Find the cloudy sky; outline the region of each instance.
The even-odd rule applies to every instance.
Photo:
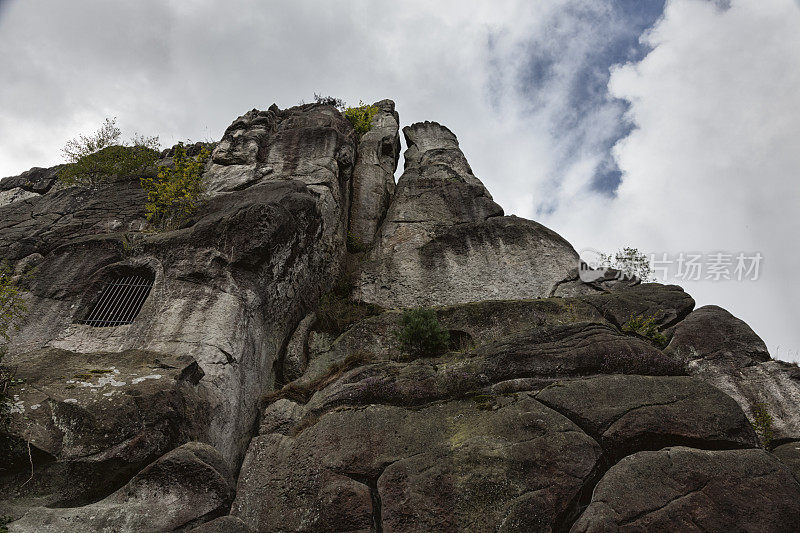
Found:
[[[253,108],[290,107],[318,92],[340,97],[351,103],[395,99],[403,125],[424,119],[442,122],[456,133],[473,168],[507,212],[540,221],[569,239],[578,250],[589,248],[610,251],[629,245],[657,255],[669,269],[666,281],[683,285],[700,304],[719,304],[745,320],[766,340],[774,357],[800,361],[800,330],[796,310],[800,286],[793,273],[800,257],[800,179],[800,2],[796,0],[495,0],[488,2],[463,0],[243,1],[0,0],[0,177],[60,162],[60,149],[68,138],[93,131],[107,117],[116,117],[124,133],[158,134],[164,146],[182,140],[217,140],[232,119]],[[700,265],[700,281],[679,276],[676,270],[680,254]],[[752,268],[757,252],[759,269],[736,279],[737,255]],[[727,272],[733,279],[707,279]]]

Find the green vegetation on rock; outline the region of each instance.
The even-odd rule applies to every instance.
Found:
[[[347,235],[346,244],[348,252],[353,253],[361,253],[367,250],[367,247],[363,243],[361,239],[356,235],[349,231],[348,231]]]
[[[359,102],[359,106],[353,107],[347,107],[344,112],[345,117],[350,121],[359,137],[359,138],[371,129],[373,119],[377,114],[379,110],[378,106],[364,104],[363,102]]]
[[[116,126],[116,119],[107,119],[95,133],[88,136],[81,135],[67,142],[62,152],[68,163],[59,171],[58,178],[64,185],[77,185],[94,186],[113,179],[144,173],[154,164],[158,157],[159,142],[157,136],[147,137],[136,135],[126,142],[121,141],[121,131]]]
[[[330,105],[334,107],[340,111],[344,111],[346,106],[345,102],[341,99],[330,96],[324,96],[320,94],[314,93],[314,103],[324,105]]]
[[[637,277],[643,282],[655,281],[649,260],[646,255],[635,248],[629,247],[623,247],[613,257],[609,254],[601,254],[601,266],[619,270],[629,277]]]
[[[440,325],[435,310],[423,308],[404,310],[400,323],[401,328],[397,334],[398,339],[404,352],[412,357],[435,356],[442,354],[449,348],[449,332]]]
[[[354,324],[369,317],[380,313],[384,310],[379,305],[356,302],[349,299],[352,288],[350,283],[340,280],[333,289],[321,298],[316,313],[316,322],[315,326],[317,330],[337,337]]]
[[[635,333],[652,341],[660,348],[664,348],[667,344],[667,339],[665,335],[658,330],[655,317],[647,317],[643,315],[638,315],[628,320],[623,326],[623,331]]]
[[[763,448],[768,450],[770,449],[773,436],[773,431],[772,426],[773,420],[767,409],[766,403],[758,403],[753,406],[752,412],[753,414],[753,420],[752,424],[753,428],[756,433]]]
[[[172,166],[160,166],[157,177],[141,177],[141,186],[147,192],[146,215],[149,222],[155,227],[161,229],[171,229],[177,227],[196,211],[204,199],[205,190],[202,181],[202,176],[206,162],[210,156],[210,151],[204,147],[196,158],[187,155],[183,144],[179,143],[175,148]]]

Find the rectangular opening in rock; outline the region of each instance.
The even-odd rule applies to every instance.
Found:
[[[96,327],[109,327],[132,323],[140,311],[151,290],[154,280],[148,277],[137,275],[119,276],[108,282],[103,289],[99,299],[88,316],[82,323],[88,325]]]

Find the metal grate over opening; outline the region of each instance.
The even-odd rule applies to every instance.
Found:
[[[152,287],[154,279],[137,275],[130,275],[113,279],[105,286],[97,303],[82,324],[97,327],[106,327],[131,324],[138,314]]]

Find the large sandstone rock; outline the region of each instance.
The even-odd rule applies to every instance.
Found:
[[[37,533],[72,531],[120,532],[169,531],[185,527],[225,511],[233,498],[234,485],[224,460],[215,449],[205,444],[191,442],[174,449],[141,471],[123,487],[103,500],[81,507],[59,509],[39,507],[31,509],[19,520],[8,525],[9,531]]]
[[[341,404],[364,405],[377,401],[393,405],[413,406],[444,399],[462,397],[472,392],[507,393],[519,390],[538,390],[564,377],[609,373],[633,373],[667,375],[681,373],[681,368],[646,342],[620,334],[606,325],[587,323],[541,327],[486,343],[465,354],[454,352],[435,358],[420,359],[409,363],[382,361],[364,366],[346,373],[342,378],[314,395],[307,406],[311,410],[326,410]]]
[[[328,371],[306,370],[306,377],[289,384],[265,409],[258,437],[254,439],[244,462],[232,514],[253,530],[270,530],[276,522],[290,531],[527,531],[568,529],[586,504],[598,477],[619,458],[638,451],[679,444],[704,449],[749,448],[759,445],[755,433],[736,401],[700,379],[683,376],[685,363],[632,333],[623,334],[617,325],[633,315],[653,316],[665,329],[687,315],[695,303],[680,288],[650,284],[589,296],[532,300],[474,302],[435,309],[441,324],[460,339],[443,355],[407,361],[395,338],[401,312],[390,311],[359,321],[332,342],[324,358]],[[548,493],[521,494],[510,488],[520,486],[514,461],[495,448],[490,456],[482,447],[498,438],[495,415],[515,412],[521,402],[546,424],[556,415],[574,423],[569,434],[602,446],[591,453],[591,467],[584,461],[580,484],[570,485],[569,498],[552,497],[562,482],[547,481]],[[452,420],[463,420],[479,435],[480,448],[467,448],[472,462],[465,466],[461,446],[441,450]],[[542,467],[540,451],[549,449],[541,437],[529,443],[517,428],[513,436],[501,437],[523,452],[531,463],[528,476],[552,475],[552,466]],[[738,479],[735,465],[716,468],[722,478]],[[553,459],[560,461],[573,446],[563,443]]]
[[[669,348],[682,354],[691,359],[725,359],[739,367],[748,366],[771,359],[765,344],[748,325],[718,306],[709,305],[697,309],[685,318],[675,330]]]
[[[596,307],[599,312],[610,322],[618,327],[622,327],[633,318],[639,317],[653,320],[654,324],[662,330],[686,318],[693,309],[695,304],[693,298],[677,286],[654,283],[648,283],[629,287],[624,287],[607,294],[597,294],[582,298],[588,303]]]
[[[205,178],[211,193],[204,207],[180,229],[159,233],[145,233],[144,195],[135,176],[93,188],[63,188],[0,208],[0,257],[10,260],[17,271],[34,271],[24,286],[29,313],[3,361],[25,377],[25,385],[12,388],[14,403],[9,439],[26,453],[29,442],[35,462],[35,475],[16,499],[15,514],[30,504],[80,504],[107,496],[153,459],[188,440],[206,441],[220,451],[231,471],[236,471],[253,433],[261,396],[273,387],[273,366],[295,326],[337,277],[345,252],[344,240],[355,139],[351,124],[332,108],[311,105],[286,110],[254,111],[235,121],[216,148]],[[82,324],[105,283],[114,276],[141,273],[154,277],[154,285],[136,320],[130,325],[98,328]],[[14,494],[28,462],[15,460],[13,467],[0,473],[3,496]],[[67,482],[74,472],[76,483]]]
[[[536,300],[488,301],[457,305],[436,309],[439,321],[449,330],[451,346],[454,350],[465,352],[477,345],[486,343],[511,334],[529,331],[534,326],[561,325],[573,322],[594,322],[608,325],[594,307],[579,300],[552,298]],[[372,360],[392,361],[401,359],[403,355],[396,333],[400,328],[401,311],[388,311],[359,321],[331,342],[324,344],[314,341],[322,335],[312,333],[313,315],[303,320],[287,346],[284,362],[284,377],[297,374],[298,360],[311,358],[303,376],[291,378],[306,382],[314,380],[325,373],[330,365],[344,361],[349,354],[361,354]]]
[[[214,149],[203,178],[210,192],[203,209],[177,229],[160,233],[145,232],[144,195],[134,175],[92,188],[55,186],[57,168],[37,169],[0,182],[0,258],[8,260],[31,310],[3,360],[19,377],[10,388],[9,419],[0,430],[0,515],[12,516],[11,531],[439,531],[798,530],[797,445],[800,435],[800,369],[770,360],[763,343],[745,324],[715,306],[693,310],[695,301],[678,287],[619,280],[610,272],[586,284],[579,279],[577,254],[563,238],[533,221],[506,216],[472,172],[451,131],[430,121],[406,127],[406,169],[392,196],[398,146],[397,117],[391,101],[382,101],[371,131],[358,142],[351,125],[334,107],[315,104],[247,113],[232,123]],[[133,273],[153,278],[152,291],[132,324],[97,328],[82,323],[108,279]],[[431,306],[451,343],[435,353],[406,354],[398,339],[403,307]],[[772,415],[774,455],[762,450],[747,419],[758,409]],[[654,328],[630,328],[633,318],[649,320]],[[172,164],[173,150],[163,151],[160,164]],[[238,473],[236,498],[230,473]],[[190,156],[207,145],[191,145]]]
[[[392,100],[383,100],[374,104],[379,111],[372,121],[372,128],[361,137],[358,147],[352,182],[352,194],[350,210],[349,230],[353,243],[366,248],[371,247],[379,227],[385,217],[390,201],[395,189],[394,173],[397,167],[400,152],[399,117]]]
[[[317,531],[376,531],[406,531],[545,531],[564,514],[591,474],[600,455],[599,446],[564,417],[522,394],[519,398],[507,397],[497,410],[481,411],[472,400],[461,400],[431,405],[415,410],[382,405],[332,411],[293,436],[272,433],[255,438],[242,469],[232,513],[254,530]]]
[[[644,452],[627,457],[610,469],[595,488],[591,503],[570,531],[576,532],[637,531],[697,531],[726,533],[732,531],[784,532],[800,530],[800,486],[786,467],[764,450],[705,451],[681,447]]]
[[[790,469],[797,480],[800,481],[800,442],[791,442],[776,447],[773,451],[774,455]]]
[[[797,407],[800,403],[800,369],[795,365],[771,359],[764,343],[748,325],[718,306],[704,306],[694,311],[675,327],[672,339],[666,351],[685,360],[690,373],[707,381],[734,398],[752,421],[757,411],[763,411],[771,417],[770,429],[774,443],[800,439],[800,411]]]
[[[31,505],[63,506],[80,505],[103,497],[116,490],[144,466],[181,443],[208,437],[209,414],[204,407],[209,404],[205,394],[197,385],[203,374],[187,379],[196,362],[163,354],[130,350],[117,353],[79,353],[45,348],[13,358],[17,378],[23,383],[12,389],[15,402],[11,410],[10,424],[4,430],[12,435],[4,440],[3,463],[0,467],[0,503],[8,512]],[[34,455],[35,471],[30,471],[28,442]]]
[[[610,457],[622,457],[636,451],[661,448],[672,445],[686,445],[704,448],[742,448],[759,446],[757,437],[740,407],[734,400],[714,387],[696,378],[677,376],[610,375],[592,378],[558,382],[542,390],[535,398],[568,417],[599,442]]]
[[[405,166],[376,243],[358,277],[353,295],[356,299],[389,307],[405,307],[443,305],[481,300],[548,297],[578,264],[578,256],[571,246],[556,233],[534,222],[514,217],[502,217],[503,212],[470,168],[453,133],[437,123],[425,122],[403,128],[408,147],[405,154]]]

